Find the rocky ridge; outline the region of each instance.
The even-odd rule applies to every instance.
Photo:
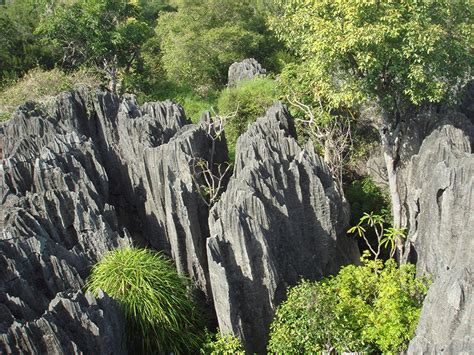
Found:
[[[228,160],[225,140],[213,137],[209,117],[197,125],[189,122],[180,106],[170,102],[138,104],[132,95],[120,98],[107,92],[78,91],[60,95],[53,106],[46,108],[34,103],[24,104],[3,127],[2,200],[3,232],[0,238],[0,264],[5,271],[0,277],[0,351],[7,353],[126,353],[123,322],[116,303],[105,295],[95,299],[81,291],[90,269],[107,251],[133,243],[162,250],[173,258],[179,271],[190,275],[196,283],[203,301],[214,304],[221,331],[238,334],[249,352],[264,352],[268,327],[276,307],[284,298],[286,289],[302,278],[317,279],[336,272],[342,264],[358,261],[357,248],[344,237],[347,220],[341,199],[324,164],[310,146],[297,146],[292,118],[283,106],[275,105],[238,140],[234,172],[221,199],[210,210],[201,189],[203,183],[195,162],[202,161],[213,167]],[[400,175],[400,190],[404,204],[404,221],[410,229],[406,248],[412,252],[405,258],[418,261],[418,273],[431,273],[434,280],[424,305],[416,336],[410,344],[410,352],[461,352],[473,347],[469,318],[472,313],[472,255],[473,200],[472,125],[463,126],[466,120],[459,116],[446,125],[434,120],[411,131],[411,151],[406,151],[408,162]]]
[[[228,160],[225,138],[217,139],[208,115],[200,124],[190,124],[180,106],[167,102],[138,105],[133,96],[119,98],[107,92],[79,91],[61,94],[53,105],[46,108],[34,103],[25,103],[3,127],[4,149],[4,182],[2,200],[5,216],[0,261],[6,271],[0,278],[0,296],[2,300],[1,349],[7,352],[43,352],[64,353],[73,352],[124,353],[123,322],[113,301],[105,295],[97,300],[81,291],[90,269],[107,251],[135,243],[161,250],[173,257],[180,272],[190,275],[196,283],[204,301],[213,299],[223,302],[221,288],[236,290],[243,281],[227,273],[228,280],[214,279],[214,288],[207,264],[217,265],[216,250],[222,247],[215,238],[208,239],[224,212],[218,208],[239,208],[242,215],[264,218],[266,213],[272,228],[281,228],[280,235],[261,256],[271,258],[265,267],[251,264],[256,286],[260,285],[260,296],[269,302],[260,312],[267,327],[276,305],[283,299],[286,286],[296,283],[300,276],[315,279],[336,271],[340,264],[354,260],[354,245],[343,245],[336,240],[347,218],[339,213],[340,197],[335,190],[322,162],[311,149],[300,149],[296,143],[291,119],[283,106],[276,106],[249,131],[248,141],[240,143],[234,180],[243,178],[254,185],[242,186],[244,195],[261,197],[265,208],[255,209],[253,205],[230,206],[234,187],[214,209],[215,213],[208,225],[209,208],[202,193],[202,174],[197,173],[197,160],[212,168]],[[257,325],[244,324],[245,332],[239,333],[249,349],[256,345],[246,334]],[[260,299],[249,297],[249,309],[261,309]],[[243,300],[233,296],[227,301],[235,310]],[[234,243],[247,243],[249,236],[242,233]],[[263,244],[268,235],[261,229],[257,240]],[[218,306],[219,322],[228,323]],[[293,234],[298,241],[295,245],[288,236]],[[294,211],[309,210],[299,217]],[[260,155],[270,158],[264,165]],[[241,258],[236,248],[233,258]],[[295,261],[301,252],[303,262]],[[264,343],[260,341],[258,349],[263,349]],[[223,186],[228,182],[224,175]]]
[[[144,176],[145,150],[164,144],[183,126],[189,124],[181,107],[170,102],[146,104],[139,108],[132,96],[121,100],[107,92],[92,93],[83,91],[61,94],[54,105],[46,110],[38,104],[28,103],[22,106],[4,127],[4,183],[2,201],[5,223],[0,244],[1,253],[0,262],[6,271],[0,278],[0,296],[2,300],[1,341],[0,348],[8,352],[50,352],[67,353],[71,350],[88,353],[122,353],[123,324],[114,302],[108,298],[96,301],[88,294],[85,299],[81,290],[92,266],[108,251],[131,244],[130,229],[136,242],[165,244],[166,238],[158,233],[147,236],[147,224],[139,223],[140,228],[135,228],[133,221],[145,221],[147,214],[144,203],[149,185]],[[69,332],[61,331],[60,319],[70,319]],[[103,347],[107,342],[116,343],[116,347]],[[87,328],[94,330],[86,340]]]
[[[325,164],[310,145],[302,149],[295,140],[295,130],[289,113],[281,104],[277,104],[268,111],[265,117],[260,118],[239,138],[236,149],[235,169],[225,193],[211,211],[209,221],[211,236],[207,241],[210,275],[214,301],[221,332],[237,334],[243,340],[247,352],[264,353],[270,324],[277,306],[285,297],[287,287],[294,285],[302,278],[315,280],[337,272],[341,265],[358,262],[358,251],[356,245],[343,236],[348,217],[343,212],[342,199],[336,189]]]
[[[410,343],[409,353],[468,353],[474,348],[474,341],[472,335],[472,317],[474,313],[474,304],[472,298],[473,274],[472,266],[474,261],[473,248],[474,212],[474,158],[469,137],[464,131],[448,123],[434,130],[422,143],[418,153],[412,157],[408,165],[404,170],[404,203],[409,234],[407,239],[407,249],[411,251],[410,259],[417,262],[417,274],[428,274],[432,276],[433,282],[425,299],[415,337]]]

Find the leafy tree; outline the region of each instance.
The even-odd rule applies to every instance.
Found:
[[[160,353],[186,353],[197,349],[201,340],[198,320],[195,306],[188,296],[187,288],[189,284],[186,279],[178,275],[172,262],[155,252],[145,249],[126,248],[113,251],[106,255],[93,269],[90,277],[86,285],[86,289],[97,295],[101,289],[121,304],[127,323],[127,331],[130,348],[143,354]]]
[[[320,0],[322,1],[298,0],[290,2],[278,1],[280,14],[271,21],[272,27],[281,39],[301,57],[311,77],[311,85],[307,88],[317,96],[323,98],[330,107],[348,106],[370,101],[375,102],[381,110],[378,125],[388,174],[394,227],[400,227],[401,206],[396,184],[400,139],[411,113],[423,105],[439,102],[453,94],[469,76],[473,62],[473,9],[471,0],[418,1],[414,0],[388,1]]]
[[[415,267],[409,263],[398,268],[393,258],[384,263],[380,260],[368,260],[367,255],[362,258],[362,266],[351,265],[342,268],[337,276],[328,278],[319,282],[304,281],[297,286],[289,290],[287,300],[278,307],[275,318],[272,324],[268,349],[271,353],[310,353],[335,351],[340,352],[398,352],[403,351],[414,334],[423,300],[428,288],[429,280],[424,277],[415,279]]]
[[[62,67],[67,68],[75,68],[81,65],[94,65],[104,70],[110,79],[110,89],[115,92],[117,87],[119,73],[121,69],[126,75],[139,62],[141,45],[153,34],[149,25],[140,18],[140,7],[127,1],[117,0],[81,0],[70,3],[61,3],[54,7],[51,13],[43,17],[36,31],[43,36],[45,43],[49,44],[61,51],[62,55]]]
[[[25,0],[16,0],[3,5],[0,4],[0,88],[6,85],[10,80],[14,80],[24,74],[29,70],[38,65],[45,68],[53,68],[55,57],[51,49],[41,44],[34,32],[39,20],[40,15],[43,11],[44,7],[41,2],[36,2]]]
[[[233,1],[206,0],[202,1],[181,1],[175,2],[178,8],[178,12],[171,12],[160,16],[156,30],[159,39],[162,58],[161,62],[167,74],[168,78],[180,84],[187,83],[204,96],[212,89],[221,87],[226,83],[228,66],[235,61],[241,60],[247,57],[253,57],[262,61],[270,55],[276,46],[276,42],[268,32],[263,18],[250,1]]]

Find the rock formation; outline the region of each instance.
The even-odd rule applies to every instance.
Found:
[[[242,339],[248,352],[264,353],[270,324],[276,307],[285,297],[287,287],[295,284],[302,278],[315,280],[332,273],[336,273],[341,265],[359,260],[357,248],[344,234],[348,216],[343,215],[342,201],[324,163],[311,146],[300,148],[294,138],[295,132],[292,120],[287,111],[281,104],[277,104],[268,111],[265,117],[259,118],[237,142],[235,169],[225,193],[211,211],[209,220],[211,236],[208,240],[208,259],[213,296],[221,332],[232,332]]]
[[[200,161],[205,161],[214,166],[227,161],[227,147],[224,139],[217,140],[213,149],[213,141],[209,135],[206,121],[199,125],[188,125],[182,128],[168,143],[155,148],[146,149],[144,153],[144,167],[145,187],[147,194],[146,208],[149,224],[153,231],[150,235],[150,243],[156,248],[167,251],[174,259],[179,272],[186,273],[192,277],[198,287],[204,294],[205,298],[211,298],[206,251],[206,240],[209,235],[208,220],[208,208],[198,190],[203,181],[197,177],[195,171],[198,167]]]
[[[85,295],[79,291],[73,294],[65,293],[58,293],[43,314],[39,318],[21,323],[15,320],[4,334],[0,334],[0,351],[4,354],[91,354],[126,355],[125,333],[123,317],[117,303],[103,293],[96,301],[89,293]],[[2,304],[2,325],[10,321],[7,317],[13,318],[7,309]],[[21,308],[20,303],[16,307]]]
[[[207,259],[205,255],[205,241],[208,234],[207,219],[207,206],[203,206],[198,190],[191,178],[194,158],[211,159],[216,162],[226,160],[225,140],[216,142],[209,138],[206,125],[190,125],[181,107],[170,102],[137,105],[133,97],[119,98],[107,92],[82,92],[62,93],[53,105],[46,108],[34,103],[24,104],[4,126],[3,164],[2,209],[4,213],[4,226],[0,244],[0,264],[4,271],[0,277],[1,327],[0,349],[5,352],[90,353],[123,353],[123,322],[113,301],[105,296],[98,301],[80,291],[92,267],[108,250],[130,245],[132,234],[136,242],[159,246],[175,258],[179,269],[193,276],[203,292],[207,295]]]
[[[410,342],[409,353],[467,353],[474,348],[474,341],[472,337],[472,317],[474,306],[472,297],[474,249],[474,156],[469,138],[463,131],[447,123],[436,129],[424,140],[418,152],[404,169],[401,189],[405,206],[406,224],[409,229],[407,247],[411,252],[409,259],[416,261],[418,274],[432,274],[433,282],[425,300],[415,338]]]
[[[54,104],[46,107],[33,103],[25,103],[0,130],[2,141],[2,232],[0,245],[0,353],[72,353],[125,354],[124,323],[117,304],[105,294],[96,299],[81,290],[92,266],[108,251],[134,242],[164,251],[174,258],[178,271],[192,276],[203,299],[213,298],[221,331],[239,335],[249,352],[264,352],[270,323],[277,305],[284,299],[286,290],[302,278],[315,279],[337,272],[340,266],[358,260],[357,246],[343,236],[347,220],[341,199],[324,164],[309,145],[303,148],[296,143],[293,123],[285,108],[276,104],[240,138],[237,145],[235,168],[226,191],[211,211],[201,190],[204,184],[198,163],[203,162],[212,169],[228,159],[225,138],[216,139],[209,116],[196,126],[187,120],[181,107],[170,102],[138,105],[132,95],[121,99],[107,92],[78,91],[60,95]],[[430,273],[433,278],[409,352],[466,352],[473,348],[471,317],[473,313],[472,284],[474,209],[474,128],[463,114],[452,114],[449,120],[421,117],[408,129],[403,146],[399,184],[405,225],[409,228],[406,259],[416,261],[419,274]],[[246,77],[248,72],[261,73],[261,67],[251,61],[232,74],[234,78]],[[472,107],[466,99],[460,107],[471,119]]]
[[[235,87],[239,81],[246,79],[251,79],[259,75],[266,75],[266,70],[256,60],[252,58],[248,58],[240,62],[236,62],[231,65],[228,70],[228,87]]]
[[[119,233],[117,219],[113,207],[107,203],[109,181],[102,164],[102,160],[92,141],[67,127],[71,122],[62,122],[59,115],[47,117],[33,104],[27,104],[21,108],[5,126],[4,149],[5,159],[2,165],[4,176],[2,207],[4,214],[4,227],[0,242],[0,263],[2,270],[0,277],[0,296],[2,307],[0,349],[6,353],[63,353],[74,350],[85,351],[95,348],[105,354],[112,349],[124,354],[123,341],[123,323],[117,311],[117,305],[108,298],[96,301],[89,296],[85,298],[81,289],[92,265],[108,250],[129,244],[128,235]],[[107,349],[102,344],[110,344]]]

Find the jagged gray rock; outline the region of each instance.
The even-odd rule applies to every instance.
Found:
[[[146,165],[146,151],[167,143],[188,122],[181,107],[170,102],[145,104],[139,107],[132,96],[120,100],[111,93],[79,91],[59,95],[55,103],[47,109],[36,103],[25,103],[3,127],[5,160],[3,165],[5,185],[2,190],[2,209],[5,213],[5,224],[0,243],[0,263],[5,271],[0,277],[1,327],[3,347],[12,351],[60,353],[82,352],[89,353],[121,353],[122,333],[110,328],[123,329],[123,322],[118,324],[119,319],[109,302],[84,302],[80,291],[92,267],[106,251],[132,244],[130,236],[124,227],[130,228],[136,240],[153,242],[160,239],[163,245],[170,240],[164,235],[149,235],[150,227],[146,222],[154,212],[146,209],[145,202],[153,192],[163,187],[151,184],[154,170]],[[177,149],[186,144],[200,156],[209,155],[209,146],[202,131],[171,145]],[[197,262],[187,264],[179,258],[183,255],[173,249],[171,252],[192,276]],[[185,165],[175,167],[175,171],[192,171],[187,161]],[[171,180],[171,168],[159,183],[166,184]],[[205,250],[205,234],[199,236],[199,240],[201,251]],[[180,239],[177,248],[190,248],[188,255],[192,255],[190,243],[181,244]],[[184,205],[188,204],[178,190],[175,194]],[[60,311],[58,317],[49,314],[59,307],[67,312]],[[80,292],[72,298],[60,292]],[[63,316],[70,320],[66,331]],[[178,238],[186,238],[188,234],[179,233]],[[50,340],[42,341],[43,336]]]
[[[261,65],[258,61],[252,58],[247,58],[240,62],[235,62],[229,67],[228,72],[228,87],[235,87],[239,81],[246,79],[251,79],[259,75],[265,75],[266,71]]]
[[[126,355],[124,320],[118,304],[106,295],[102,293],[97,299],[90,294],[85,295],[80,291],[73,294],[63,293],[58,293],[50,303],[47,310],[37,319],[22,323],[14,321],[5,334],[0,334],[0,351],[5,354],[89,354]],[[12,316],[6,312],[1,317]]]
[[[85,303],[80,291],[92,265],[98,261],[106,251],[130,244],[129,237],[118,232],[118,223],[113,207],[107,203],[109,182],[100,157],[93,142],[67,126],[75,122],[71,117],[68,122],[59,122],[43,113],[33,104],[28,104],[15,113],[14,117],[5,126],[5,159],[2,165],[4,172],[2,206],[5,216],[5,224],[0,237],[0,264],[3,272],[0,276],[0,297],[2,309],[0,348],[6,353],[68,353],[72,351],[107,354],[112,349],[125,353],[119,346],[123,337],[123,322],[111,300],[97,303],[92,299]],[[77,293],[72,297],[59,294],[66,291]],[[108,344],[108,348],[104,348],[102,343]]]
[[[201,159],[214,166],[227,162],[227,148],[224,138],[217,140],[214,146],[205,122],[199,125],[188,125],[182,128],[168,143],[155,148],[146,149],[144,156],[144,172],[146,177],[145,188],[147,192],[146,210],[148,217],[148,222],[154,231],[149,237],[149,241],[153,246],[162,250],[168,251],[175,261],[179,272],[189,274],[194,280],[197,286],[204,294],[205,298],[211,298],[206,251],[206,240],[209,235],[208,222],[208,207],[200,194],[198,185],[204,184],[202,179],[197,179],[195,172]],[[164,240],[158,236],[165,236]]]
[[[405,219],[409,232],[407,247],[412,253],[407,259],[417,262],[417,274],[432,274],[433,281],[424,303],[415,337],[410,343],[408,352],[413,354],[426,353],[469,353],[474,347],[472,328],[472,316],[474,309],[472,294],[473,279],[472,274],[473,256],[474,204],[474,156],[469,138],[463,131],[448,124],[435,129],[423,142],[418,152],[404,169],[400,181],[404,182],[401,190],[405,208]]]
[[[303,149],[296,143],[293,122],[287,111],[281,104],[277,104],[268,111],[265,117],[259,118],[237,142],[235,169],[226,191],[210,213],[209,222],[211,235],[207,244],[210,276],[214,301],[221,333],[233,332],[243,340],[247,352],[264,352],[270,324],[276,307],[285,297],[287,287],[295,284],[302,278],[315,280],[336,272],[342,264],[358,261],[358,251],[355,243],[345,237],[347,218],[343,213],[342,200],[322,160],[309,144]]]

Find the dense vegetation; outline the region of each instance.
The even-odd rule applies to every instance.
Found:
[[[361,266],[350,265],[341,269],[338,275],[319,282],[304,281],[289,291],[287,300],[281,304],[276,313],[276,317],[272,325],[268,350],[273,353],[279,353],[360,352],[378,353],[397,352],[405,350],[409,341],[413,336],[417,324],[422,302],[429,283],[425,278],[415,278],[415,269],[413,265],[403,265],[398,268],[393,258],[385,262],[363,258]]]
[[[300,141],[310,140],[324,157],[340,191],[344,192],[352,207],[351,224],[364,228],[358,221],[365,221],[385,232],[365,231],[363,248],[388,240],[392,243],[379,254],[386,260],[396,243],[401,253],[400,204],[396,183],[401,139],[412,116],[430,106],[455,103],[460,89],[472,75],[473,53],[473,8],[470,0],[415,1],[249,0],[106,0],[40,1],[14,0],[0,7],[0,119],[8,119],[16,106],[27,100],[43,100],[45,104],[59,92],[85,86],[101,86],[119,94],[134,92],[140,101],[172,99],[183,105],[189,117],[196,121],[208,109],[223,119],[232,157],[237,139],[275,100],[283,100],[290,108],[296,120]],[[426,279],[414,279],[414,266],[405,265],[398,268],[394,261],[371,260],[364,258],[362,266],[344,267],[338,275],[318,283],[304,282],[289,291],[287,301],[278,309],[268,350],[276,352],[356,351],[402,351],[415,330],[420,306],[427,287]],[[172,263],[149,251],[126,249],[109,254],[93,270],[88,287],[95,292],[100,288],[119,301],[130,324],[130,340],[144,351],[189,351],[197,349],[201,340],[195,331],[196,311],[188,297],[186,281],[174,273]],[[253,56],[267,69],[268,76],[242,82],[234,88],[226,88],[228,65]],[[368,156],[382,146],[390,187],[385,192],[371,180],[363,168]],[[241,352],[240,344],[232,337],[209,336],[203,352]],[[369,108],[374,114],[367,119],[361,112]]]

